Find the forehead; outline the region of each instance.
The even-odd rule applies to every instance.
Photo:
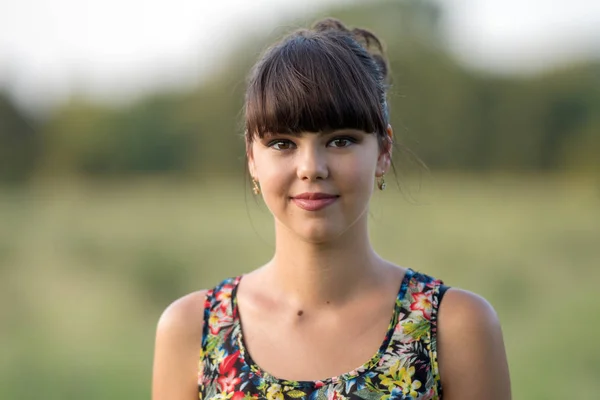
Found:
[[[298,138],[309,137],[320,137],[336,135],[344,134],[355,135],[360,135],[375,136],[375,134],[366,132],[362,130],[358,129],[350,128],[339,129],[322,131],[317,132],[309,131],[275,133],[266,133],[262,136],[266,139],[282,136]]]

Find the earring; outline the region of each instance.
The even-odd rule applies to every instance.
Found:
[[[383,191],[386,187],[386,183],[385,182],[383,174],[379,179],[378,177],[377,184],[378,188]]]
[[[257,195],[259,195],[261,192],[260,188],[256,179],[252,178],[253,189],[252,189],[254,194]]]

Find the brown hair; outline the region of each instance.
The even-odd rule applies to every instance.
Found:
[[[250,75],[245,100],[245,114],[246,142],[249,147],[256,135],[261,138],[269,134],[331,131],[341,129],[356,129],[377,135],[381,146],[389,140],[386,131],[389,119],[386,98],[388,68],[382,44],[374,34],[364,29],[349,30],[339,20],[328,18],[318,22],[310,29],[297,30],[269,48],[253,69]]]

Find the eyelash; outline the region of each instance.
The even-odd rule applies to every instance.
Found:
[[[291,149],[282,149],[276,148],[276,146],[283,143],[286,144],[290,145],[294,145],[295,144],[291,141],[286,139],[279,139],[271,141],[267,145],[268,147],[273,148],[276,150],[281,151],[286,151]]]
[[[343,148],[347,147],[351,144],[355,144],[358,143],[358,140],[352,137],[342,136],[341,137],[337,137],[328,142],[328,144],[330,144],[336,141],[345,141],[349,143],[347,145],[339,147],[335,146],[335,148]]]
[[[332,146],[335,148],[344,148],[348,147],[352,144],[358,143],[358,140],[356,138],[345,136],[339,136],[341,137],[336,137],[330,140],[327,144],[328,146],[332,143],[338,141],[344,141],[348,143],[344,146]],[[267,146],[276,150],[280,151],[284,151],[291,150],[291,148],[283,149],[276,148],[277,145],[284,143],[288,145],[295,146],[294,142],[290,140],[286,139],[277,139],[268,143]]]

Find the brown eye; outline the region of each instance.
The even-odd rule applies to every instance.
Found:
[[[268,144],[268,146],[277,150],[283,151],[292,149],[294,145],[294,143],[288,140],[274,140]]]
[[[347,147],[356,142],[354,139],[346,137],[341,137],[343,138],[336,138],[330,141],[329,144],[331,147],[338,148],[342,148]]]

